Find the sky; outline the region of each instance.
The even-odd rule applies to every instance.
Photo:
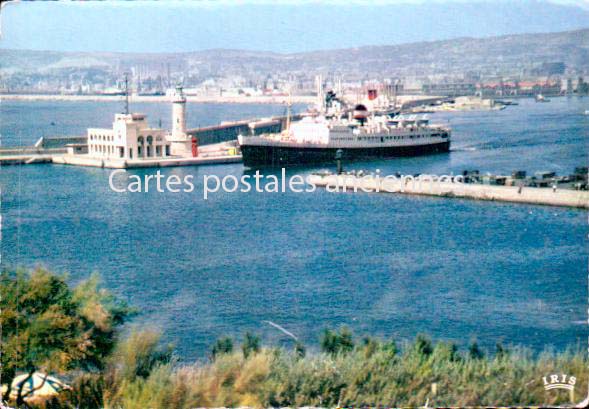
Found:
[[[317,50],[440,40],[459,37],[484,37],[507,34],[563,31],[589,27],[589,0],[386,0],[366,1],[350,0],[300,1],[288,0],[280,3],[264,0],[233,2],[222,0],[217,2],[209,1],[157,2],[19,2],[3,4],[0,16],[1,31],[0,48],[69,51],[146,52],[183,52],[222,48],[291,53]]]

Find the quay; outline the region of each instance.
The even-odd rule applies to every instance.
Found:
[[[323,187],[330,191],[341,192],[345,191],[419,195],[492,201],[499,201],[526,204],[556,206],[589,209],[589,191],[515,186],[487,185],[466,183],[421,181],[401,178],[389,179],[382,176],[367,175],[361,176],[342,174],[314,174],[309,177],[309,182],[319,187]]]
[[[54,156],[50,154],[34,153],[28,154],[20,154],[4,155],[0,156],[0,166],[13,165],[24,165],[29,164],[48,163],[52,163]]]
[[[186,156],[184,157],[166,157],[134,159],[124,159],[109,157],[104,158],[96,157],[90,157],[86,155],[78,155],[72,154],[58,155],[51,157],[51,163],[57,164],[109,168],[127,169],[130,168],[144,168],[186,166],[239,163],[243,162],[241,154],[237,153],[234,143],[220,143],[199,147],[199,155],[195,157]]]
[[[63,155],[61,156],[56,156],[51,159],[51,163],[58,164],[94,167],[127,169],[134,168],[143,168],[189,166],[217,164],[242,163],[242,159],[241,155],[208,157],[185,158],[174,158],[147,160],[131,160],[109,159],[83,158],[72,156]]]
[[[241,163],[243,158],[237,151],[234,143],[228,142],[199,146],[199,155],[195,157],[165,157],[141,159],[123,159],[112,157],[95,157],[64,152],[60,149],[27,149],[19,151],[12,149],[6,153],[0,151],[0,166],[15,165],[46,164],[57,164],[107,168],[146,168],[180,166],[192,166],[218,164]]]

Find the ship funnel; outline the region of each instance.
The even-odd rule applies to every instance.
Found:
[[[357,120],[363,126],[366,121],[368,116],[368,111],[365,105],[361,104],[359,104],[354,107],[353,118]]]

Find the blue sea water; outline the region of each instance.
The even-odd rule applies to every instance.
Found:
[[[346,325],[359,335],[369,334],[405,340],[421,333],[466,345],[472,338],[491,350],[497,341],[541,350],[550,346],[561,349],[586,343],[588,234],[587,212],[573,209],[451,199],[360,193],[329,193],[321,189],[308,194],[215,193],[205,201],[202,196],[202,175],[243,175],[243,167],[237,164],[160,169],[166,175],[194,175],[194,193],[114,193],[108,186],[109,170],[55,165],[36,165],[0,168],[3,225],[1,248],[3,265],[44,266],[68,274],[74,284],[96,270],[102,275],[105,285],[141,311],[134,325],[160,328],[166,341],[174,342],[183,360],[201,359],[217,337],[225,335],[240,337],[248,330],[260,334],[265,344],[288,344],[292,341],[265,321],[278,323],[315,348],[321,329]],[[453,149],[449,154],[350,164],[345,167],[392,173],[457,173],[465,169],[495,172],[552,170],[567,175],[575,166],[588,165],[589,119],[582,111],[589,108],[589,99],[557,98],[542,105],[526,99],[504,111],[433,114],[433,122],[447,122],[453,129]],[[3,102],[0,109],[3,130],[31,142],[39,132],[46,132],[50,122],[65,123],[75,133],[89,125],[108,125],[112,114],[102,103],[85,103],[82,117],[69,118],[76,104],[65,103],[13,103]],[[212,106],[190,107],[204,117],[220,120],[270,114],[280,107]],[[153,115],[168,113],[166,105],[143,108]],[[155,170],[133,170],[131,174],[146,175]],[[314,171],[308,168],[287,173]]]

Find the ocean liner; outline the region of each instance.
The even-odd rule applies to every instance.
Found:
[[[299,121],[287,125],[285,130],[280,133],[254,136],[239,136],[238,141],[242,153],[244,165],[251,168],[268,166],[275,167],[310,164],[334,163],[338,149],[344,160],[354,160],[422,155],[450,151],[451,129],[440,125],[430,125],[427,117],[414,115],[406,116],[401,115],[392,118],[388,115],[369,114],[364,105],[359,105],[344,118],[340,116],[330,117],[324,115],[308,116]]]

